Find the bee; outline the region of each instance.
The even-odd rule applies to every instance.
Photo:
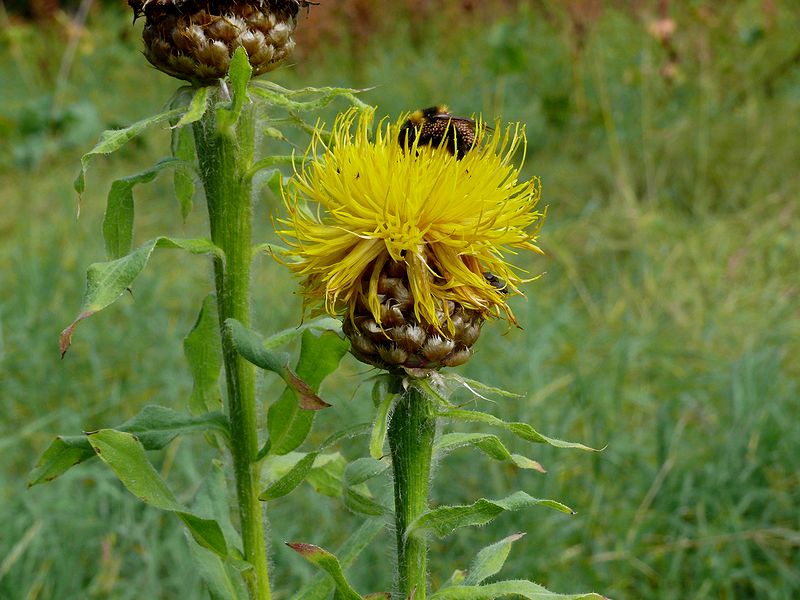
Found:
[[[463,158],[467,152],[474,147],[476,139],[476,124],[475,120],[450,115],[446,106],[440,105],[414,111],[401,127],[398,139],[400,146],[405,149],[411,146],[418,140],[418,146],[429,145],[445,148],[458,159]]]

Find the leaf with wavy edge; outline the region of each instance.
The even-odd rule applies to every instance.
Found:
[[[521,490],[502,499],[496,500],[481,499],[469,505],[444,506],[429,510],[415,519],[406,529],[405,536],[409,537],[431,532],[441,538],[461,527],[475,525],[482,525],[490,522],[505,511],[517,511],[539,505],[549,507],[568,514],[576,514],[567,506],[554,500],[534,498]]]
[[[114,430],[137,434],[139,440],[148,451],[162,448],[180,434],[214,431],[223,435],[227,438],[229,434],[227,417],[219,412],[211,412],[196,416],[187,415],[162,406],[150,405],[144,407],[140,413],[119,426]],[[72,467],[94,457],[95,454],[85,435],[79,436],[58,436],[43,453],[29,476],[28,487],[55,479]]]
[[[579,594],[561,594],[549,591],[545,588],[529,581],[523,580],[510,580],[481,586],[455,586],[440,590],[430,596],[430,600],[493,600],[506,597],[521,598],[528,600],[609,600],[597,593]]]
[[[136,137],[149,127],[174,119],[183,115],[186,109],[185,107],[179,107],[148,117],[122,129],[104,131],[95,146],[81,158],[81,169],[73,184],[74,189],[80,196],[84,192],[86,171],[89,163],[94,156],[111,154],[119,149],[129,141]]]
[[[545,474],[545,469],[536,461],[518,454],[511,453],[496,435],[479,433],[450,433],[442,436],[433,446],[437,456],[442,457],[459,448],[469,446],[474,446],[495,460],[512,462],[516,466],[523,469],[531,469]]]
[[[223,252],[209,240],[204,238],[188,239],[172,238],[161,236],[147,242],[126,256],[108,262],[96,263],[89,266],[86,277],[86,287],[80,313],[74,321],[61,332],[59,340],[62,358],[70,347],[73,333],[79,323],[113,303],[125,292],[147,264],[155,248],[175,248],[182,249],[194,254],[211,254],[222,260],[224,256]]]
[[[507,537],[500,541],[484,548],[480,551],[472,562],[465,578],[463,581],[464,586],[471,586],[480,584],[486,579],[498,573],[502,568],[510,552],[512,544],[522,538],[526,533],[520,532]]]
[[[579,443],[560,440],[542,435],[526,423],[516,422],[506,422],[490,414],[477,411],[453,408],[446,408],[439,411],[439,416],[463,421],[483,423],[504,429],[527,441],[546,444],[560,448],[572,448],[595,452],[600,450]]]
[[[166,511],[174,512],[186,525],[197,543],[223,557],[227,557],[227,546],[222,530],[216,521],[202,518],[191,512],[177,500],[175,496],[147,458],[144,448],[134,434],[108,429],[86,434],[90,444],[102,461],[108,464],[128,490],[145,503]]]

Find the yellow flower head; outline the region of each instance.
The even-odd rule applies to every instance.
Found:
[[[405,117],[395,122],[380,121],[373,136],[373,112],[350,110],[337,117],[329,140],[317,129],[303,165],[283,195],[289,216],[281,221],[280,237],[288,244],[289,267],[303,278],[302,286],[306,305],[322,305],[329,314],[344,314],[353,319],[359,304],[367,308],[378,325],[383,326],[378,280],[388,265],[404,270],[413,304],[413,316],[419,324],[432,324],[437,330],[452,329],[449,317],[455,304],[484,318],[504,313],[514,323],[506,301],[509,292],[519,293],[518,285],[524,280],[504,258],[518,248],[540,252],[535,242],[544,215],[535,209],[540,197],[540,180],[519,181],[520,168],[511,163],[519,149],[526,147],[525,129],[518,124],[490,129],[478,122],[475,146],[460,159],[444,147],[419,146],[416,140],[406,149],[397,142]],[[308,201],[319,205],[310,211]]]

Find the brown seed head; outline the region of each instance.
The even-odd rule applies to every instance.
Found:
[[[174,77],[202,85],[212,84],[226,75],[234,51],[240,46],[246,49],[255,77],[273,69],[291,52],[295,45],[292,35],[300,9],[312,4],[305,0],[128,0],[136,18],[145,16],[143,36],[145,47],[145,58],[158,69]]]

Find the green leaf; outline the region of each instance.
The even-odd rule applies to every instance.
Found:
[[[309,473],[306,480],[309,484],[317,493],[333,498],[341,498],[343,494],[343,486],[342,482],[344,470],[346,468],[347,462],[341,454],[337,452],[332,455],[332,459],[319,466],[314,467]]]
[[[298,338],[307,330],[311,330],[321,332],[329,331],[337,333],[341,333],[341,322],[334,318],[327,316],[322,316],[305,322],[301,325],[283,330],[266,338],[263,343],[264,348],[271,350],[284,345]]]
[[[231,519],[230,496],[223,462],[214,458],[211,465],[211,469],[204,479],[193,500],[192,507],[193,511],[201,517],[213,519],[218,522],[223,532],[229,547],[230,554],[236,554],[235,558],[240,559],[239,549],[242,545],[241,536],[234,526]]]
[[[205,413],[199,416],[186,415],[165,407],[151,405],[143,408],[139,414],[116,428],[119,431],[137,434],[140,441],[147,450],[156,450],[164,447],[177,436],[182,434],[215,431],[228,438],[227,418],[220,412]],[[31,486],[53,480],[74,466],[94,457],[95,454],[86,436],[59,436],[50,445],[42,455],[29,476],[28,486]]]
[[[315,88],[309,87],[298,90],[289,90],[271,82],[256,81],[252,86],[253,93],[263,98],[270,105],[296,111],[315,111],[325,107],[338,98],[346,99],[354,105],[362,109],[366,109],[370,107],[354,95],[362,90],[344,88],[328,87]],[[301,96],[318,96],[313,100],[291,100]]]
[[[524,469],[531,469],[544,473],[544,469],[538,462],[518,454],[514,454],[509,451],[498,437],[492,434],[474,433],[450,433],[442,436],[434,445],[434,450],[440,458],[461,447],[474,446],[495,460],[512,462],[516,467]]]
[[[576,514],[570,508],[554,500],[534,498],[521,490],[499,500],[493,500],[481,499],[469,505],[445,506],[430,510],[417,517],[407,528],[405,535],[409,537],[431,532],[440,537],[444,537],[456,529],[464,526],[481,525],[488,523],[504,512],[509,511],[516,511],[540,505],[552,508],[568,514]]]
[[[388,511],[385,507],[371,498],[368,494],[351,487],[343,488],[343,500],[345,507],[357,514],[361,514],[373,517],[383,516]]]
[[[444,378],[445,384],[449,392],[457,388],[462,388],[467,390],[475,396],[486,400],[488,396],[496,396],[514,399],[520,399],[522,395],[499,388],[487,385],[479,381],[463,377],[449,372]]]
[[[249,596],[241,576],[228,559],[224,560],[215,553],[196,544],[189,544],[193,560],[198,573],[207,587],[209,594],[213,600],[247,600]]]
[[[192,127],[181,127],[173,130],[172,141],[172,148],[173,156],[183,162],[175,166],[173,181],[173,190],[180,207],[182,218],[185,222],[192,209],[195,189],[194,172],[194,166],[196,159],[193,132]]]
[[[108,429],[104,429],[87,435],[89,442],[102,461],[109,465],[126,488],[144,502],[162,510],[173,512],[183,521],[197,543],[223,557],[227,557],[227,545],[219,524],[215,521],[201,518],[190,512],[178,502],[174,495],[146,457],[144,448],[134,434]]]
[[[301,166],[303,162],[303,158],[292,155],[272,155],[261,159],[255,162],[246,175],[247,178],[252,178],[261,171],[279,165],[291,166],[295,168]],[[275,169],[267,180],[267,184],[272,192],[279,198],[281,197],[279,186],[278,192],[275,193],[273,178],[278,177],[278,186],[282,178],[281,172]]]
[[[364,425],[358,425],[353,427],[340,431],[328,437],[321,445],[317,451],[307,453],[294,463],[292,467],[272,482],[259,496],[260,501],[268,501],[281,497],[293,491],[309,474],[313,468],[320,468],[334,460],[339,459],[343,460],[338,453],[326,455],[321,453],[340,440],[355,435],[363,431]],[[278,458],[289,456],[290,452],[282,455],[274,455],[268,467],[273,467],[274,463],[281,462]],[[337,478],[341,480],[343,472],[343,467],[337,467]]]
[[[276,198],[282,198],[282,188],[284,181],[283,174],[277,169],[272,172],[270,176],[266,178],[265,182],[267,186],[272,193]]]
[[[368,488],[363,483],[384,473],[390,466],[389,461],[382,461],[369,458],[361,458],[349,463],[344,470],[342,480],[344,505],[349,509],[357,513],[373,516],[380,516],[386,512],[386,508],[371,498]]]
[[[440,590],[430,596],[430,600],[492,600],[505,597],[522,598],[529,600],[608,600],[596,593],[582,594],[560,594],[549,591],[545,588],[526,580],[510,580],[490,584],[483,586],[455,586]]]
[[[350,567],[355,559],[372,541],[378,533],[384,529],[384,522],[379,519],[367,519],[340,547],[336,553],[343,569]],[[320,574],[298,591],[290,600],[327,600],[334,588],[332,580],[324,574]]]
[[[478,585],[501,570],[509,554],[512,544],[523,537],[525,533],[518,533],[507,537],[500,541],[484,548],[480,551],[473,561],[463,582],[465,586]]]
[[[114,152],[149,127],[171,120],[183,114],[185,107],[179,107],[148,117],[125,128],[116,130],[107,130],[102,133],[99,140],[92,150],[83,155],[81,159],[81,169],[74,183],[74,188],[80,196],[85,190],[85,175],[90,161],[94,156],[102,154],[106,155]]]
[[[222,365],[222,350],[218,327],[218,316],[215,294],[209,294],[204,300],[196,321],[192,329],[184,340],[183,345],[184,352],[193,378],[193,387],[189,400],[189,406],[192,413],[199,413],[209,410],[219,409],[222,405],[222,401],[219,382]]]
[[[388,425],[388,413],[396,395],[385,391],[384,396],[377,405],[377,409],[370,437],[370,456],[374,459],[379,459],[383,457],[383,451]],[[385,387],[378,382],[376,382],[374,390],[381,390]]]
[[[187,125],[195,122],[201,119],[207,110],[209,97],[212,87],[208,86],[204,86],[196,89],[193,95],[188,108],[174,127],[181,128]]]
[[[84,435],[79,436],[58,436],[46,449],[37,462],[28,479],[28,487],[51,481],[61,475],[72,467],[77,465],[95,456],[94,452]]]
[[[573,448],[596,452],[600,450],[578,443],[568,442],[542,435],[526,423],[514,422],[507,422],[487,413],[454,408],[447,408],[440,411],[439,416],[470,422],[479,422],[504,429],[527,441],[546,444],[560,448]]]
[[[247,85],[252,75],[252,67],[249,61],[246,50],[240,45],[235,51],[231,59],[228,75],[230,82],[232,98],[229,109],[225,108],[221,108],[218,113],[218,124],[220,131],[224,131],[235,124],[238,120],[247,99]]]
[[[161,159],[153,166],[137,174],[119,179],[113,182],[107,198],[107,206],[102,227],[107,257],[112,260],[120,258],[129,253],[132,247],[134,214],[133,189],[136,185],[152,182],[164,169],[177,166],[181,161],[176,158],[169,157]]]
[[[80,314],[60,335],[60,350],[63,357],[70,345],[75,327],[82,321],[108,306],[119,298],[146,266],[152,253],[155,248],[179,248],[195,254],[212,254],[221,260],[224,254],[208,239],[180,239],[159,237],[145,243],[128,255],[112,261],[92,264],[87,271],[86,286]]]
[[[383,461],[370,458],[361,458],[353,461],[346,466],[343,482],[348,486],[355,486],[381,475],[389,469],[390,465],[389,461]]]
[[[334,555],[319,547],[311,544],[299,543],[287,543],[287,546],[298,553],[307,560],[329,575],[333,582],[336,590],[343,600],[362,600],[362,597],[350,586],[345,577],[339,562]]]
[[[147,450],[155,450],[163,448],[178,435],[211,431],[221,434],[229,438],[228,419],[222,412],[208,412],[200,415],[194,416],[178,412],[166,407],[155,405],[148,405],[143,408],[141,412],[116,429],[120,431],[134,434]]]
[[[268,486],[259,496],[259,500],[264,501],[274,500],[287,494],[296,488],[306,477],[310,471],[318,455],[316,451],[307,454],[299,461],[295,465],[288,473]]]
[[[270,452],[278,455],[287,453],[300,446],[310,431],[313,423],[314,413],[309,410],[304,410],[303,396],[288,382],[289,386],[278,400],[269,407],[267,425],[271,447]],[[348,352],[349,344],[334,332],[328,331],[319,334],[311,329],[307,329],[302,332],[301,350],[297,366],[297,377],[306,382],[312,392],[320,386],[322,381],[337,368],[342,357]]]

